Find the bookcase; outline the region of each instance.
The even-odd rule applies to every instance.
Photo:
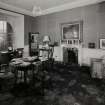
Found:
[[[29,55],[32,56],[37,56],[38,54],[38,43],[39,33],[38,32],[34,33],[31,33],[30,31],[29,36]]]

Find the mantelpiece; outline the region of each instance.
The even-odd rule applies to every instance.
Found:
[[[80,44],[80,40],[76,39],[64,39],[60,41],[61,46],[62,44],[71,45],[79,45]]]
[[[63,61],[63,48],[72,48],[76,47],[78,50],[78,62],[80,65],[84,65],[89,66],[91,65],[90,59],[93,58],[102,58],[102,56],[105,56],[105,50],[99,49],[94,49],[82,47],[82,43],[80,43],[77,45],[74,44],[60,43],[60,46],[58,46],[54,47],[54,52],[53,56],[55,60],[59,61]]]

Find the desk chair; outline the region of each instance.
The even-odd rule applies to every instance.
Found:
[[[9,58],[8,52],[0,52],[0,72],[7,72],[8,70]]]
[[[9,59],[8,52],[0,52],[0,82],[1,86],[0,84],[2,90],[6,89],[6,90],[10,88],[12,85],[10,87],[9,84],[10,86],[9,82],[10,84],[9,80],[12,80],[13,80],[14,76],[9,70]],[[11,78],[12,78],[13,79],[11,79]],[[12,83],[13,83],[13,82],[12,81]]]
[[[51,84],[52,86],[51,81],[50,72],[53,68],[53,62],[52,58],[53,54],[53,50],[51,48],[47,49],[45,48],[41,48],[43,49],[39,49],[40,51],[39,55],[40,54],[39,60],[40,58],[42,62],[42,71],[41,71],[43,74],[43,82],[42,80],[43,84],[43,89],[50,88]]]
[[[53,54],[53,49],[49,48],[40,48],[39,51],[39,59],[45,60],[43,59],[48,60],[51,58],[52,58]]]

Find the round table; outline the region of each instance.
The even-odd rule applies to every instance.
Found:
[[[15,83],[17,83],[19,72],[21,72],[21,79],[23,77],[22,72],[24,72],[24,83],[28,83],[27,82],[28,71],[32,69],[29,68],[31,68],[31,64],[32,63],[28,62],[20,61],[22,62],[16,61],[15,62],[11,62],[10,65],[11,70],[15,75]]]

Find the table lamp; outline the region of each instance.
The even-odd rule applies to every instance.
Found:
[[[44,43],[45,47],[49,47],[50,37],[48,36],[44,36],[43,41],[43,45]]]

